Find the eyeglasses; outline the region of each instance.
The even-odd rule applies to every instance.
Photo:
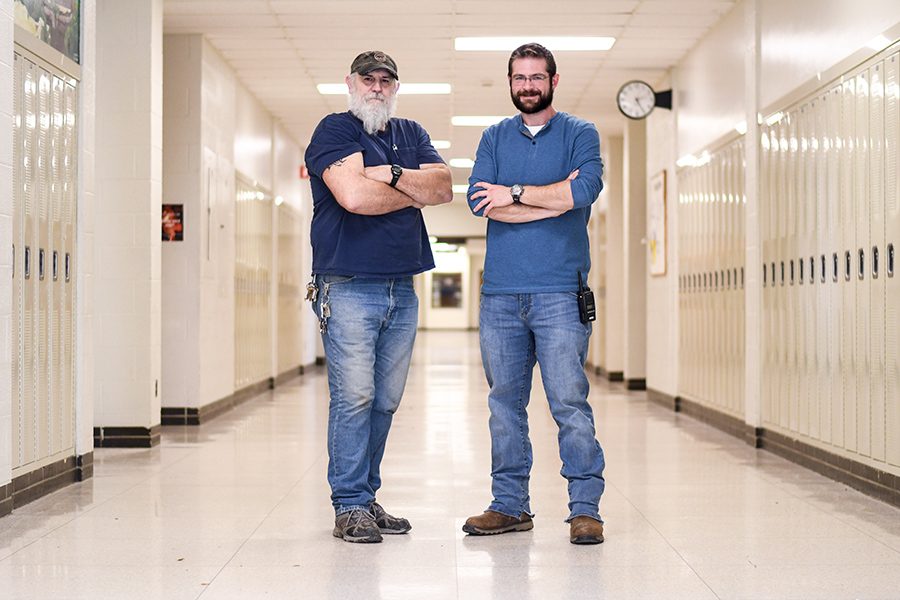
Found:
[[[374,86],[376,82],[380,83],[382,87],[392,87],[396,81],[393,77],[387,76],[376,77],[371,75],[361,75],[359,79],[366,87],[370,87]]]
[[[518,74],[511,77],[512,82],[516,84],[521,85],[528,81],[535,83],[540,84],[548,80],[549,76],[546,74],[537,74],[529,76]]]

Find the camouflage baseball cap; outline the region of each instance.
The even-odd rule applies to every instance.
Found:
[[[396,62],[390,56],[381,51],[374,50],[364,52],[358,55],[354,60],[351,66],[351,73],[357,73],[365,75],[375,70],[383,69],[389,72],[395,79],[399,79]]]

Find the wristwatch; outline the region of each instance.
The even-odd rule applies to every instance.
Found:
[[[403,172],[402,166],[396,164],[392,164],[391,169],[392,179],[389,185],[394,188]]]
[[[521,197],[524,193],[524,186],[520,184],[515,184],[510,187],[510,193],[512,197],[514,203],[519,204],[521,201]]]

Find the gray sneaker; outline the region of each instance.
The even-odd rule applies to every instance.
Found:
[[[378,543],[382,541],[382,537],[377,524],[371,513],[360,508],[357,508],[337,516],[335,520],[335,526],[333,532],[333,536],[348,542],[363,543]]]
[[[387,513],[379,503],[375,502],[371,505],[371,512],[374,518],[378,528],[382,534],[405,534],[411,530],[411,525],[407,519],[393,516]]]

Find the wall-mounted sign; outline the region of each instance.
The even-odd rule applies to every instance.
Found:
[[[164,204],[162,207],[162,241],[183,241],[183,204]]]
[[[80,63],[80,0],[14,0],[15,24],[75,62]]]
[[[666,171],[664,170],[650,179],[648,194],[648,209],[647,214],[648,240],[650,275],[655,276],[665,275],[667,268],[666,253],[667,247],[666,232]]]

